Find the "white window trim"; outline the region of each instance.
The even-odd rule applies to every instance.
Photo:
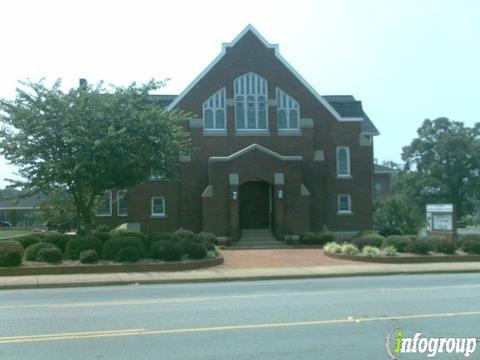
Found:
[[[120,194],[122,193],[126,195],[127,191],[128,190],[121,190],[117,191],[117,216],[120,217],[124,217],[128,216],[128,207],[127,205],[127,210],[126,214],[120,214]]]
[[[292,97],[286,92],[281,89],[282,88],[276,87],[276,96],[277,118],[277,127],[279,132],[300,131],[300,118],[301,120],[300,111],[300,104]],[[279,123],[279,111],[283,109],[286,113],[287,127],[285,128],[280,128]],[[291,127],[290,112],[293,109],[298,111],[297,127]],[[281,99],[280,97],[284,94],[286,97],[286,102],[285,106],[281,106]],[[294,106],[292,107],[289,106],[290,99],[297,107]]]
[[[336,171],[337,175],[337,178],[352,178],[351,171],[350,152],[350,148],[345,146],[338,146],[336,150],[336,163],[337,167]],[[340,167],[339,156],[339,151],[343,149],[347,150],[346,151],[347,157],[347,174],[340,174],[339,171]]]
[[[247,72],[234,80],[234,92],[235,122],[235,128],[237,132],[256,131],[269,131],[269,110],[268,87],[268,81],[261,76],[253,72]],[[250,96],[255,96],[255,128],[248,128],[248,102],[247,98]],[[261,95],[265,97],[265,114],[266,128],[259,128],[259,122],[258,99]],[[238,128],[237,109],[237,96],[240,96],[244,97],[242,107],[243,107],[244,121],[245,128]],[[255,85],[255,90],[252,92],[254,86],[250,86],[251,89],[247,89],[246,82],[247,84],[246,78],[252,74],[254,79],[260,79],[260,82],[264,82],[264,91],[260,88],[259,90]],[[244,91],[237,92],[237,82],[243,84]]]
[[[205,100],[202,105],[203,125],[203,129],[208,132],[213,131],[225,131],[227,127],[227,114],[226,107],[227,109],[226,98],[226,86],[217,91],[212,95]],[[214,128],[207,128],[205,125],[205,110],[212,110],[213,114],[213,122]],[[224,127],[217,127],[217,123],[216,114],[218,109],[222,109],[224,114]],[[219,92],[223,100],[223,110],[222,106],[216,107],[215,104],[215,98]],[[210,107],[208,104],[213,97],[213,107]],[[207,104],[207,107],[204,105]]]
[[[338,194],[337,199],[337,214],[340,215],[349,215],[353,214],[352,210],[352,206],[351,195],[349,194]],[[348,201],[348,210],[340,210],[340,198],[342,197],[347,197]]]
[[[96,210],[95,215],[97,217],[111,217],[112,215],[112,191],[108,191],[109,197],[109,208],[110,210],[108,214],[98,214],[98,210]]]
[[[151,198],[151,216],[154,217],[165,217],[166,215],[166,206],[165,197],[163,196],[156,196]],[[154,201],[158,199],[162,199],[163,203],[163,213],[154,213]]]

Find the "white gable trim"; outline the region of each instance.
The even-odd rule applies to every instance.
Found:
[[[252,144],[228,156],[224,157],[210,157],[209,160],[212,161],[229,161],[249,152],[255,149],[259,150],[272,156],[280,160],[285,161],[302,161],[304,157],[300,156],[287,156],[281,155],[269,149],[257,144]]]
[[[182,93],[177,96],[167,107],[168,111],[172,110],[197,84],[204,76],[208,74],[213,67],[221,60],[226,53],[226,49],[233,47],[237,44],[239,40],[245,36],[250,31],[268,48],[274,49],[275,55],[281,63],[287,67],[287,68],[314,96],[338,121],[353,121],[358,122],[363,121],[363,117],[341,117],[339,113],[320,95],[315,90],[280,54],[278,45],[268,43],[266,39],[250,24],[230,43],[222,43],[222,51],[185,89]]]

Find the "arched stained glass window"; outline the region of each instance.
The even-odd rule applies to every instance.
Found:
[[[276,94],[277,102],[277,113],[278,129],[299,129],[300,108],[298,102],[296,101],[281,89],[277,88]]]
[[[235,102],[235,107],[236,129],[268,129],[268,93],[267,82],[265,79],[254,73],[250,72],[245,74],[234,80]]]
[[[215,93],[206,100],[203,104],[203,111],[204,129],[226,129],[226,109],[225,88],[222,88]]]

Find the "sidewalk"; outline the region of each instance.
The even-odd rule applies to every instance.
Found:
[[[177,272],[118,273],[110,274],[43,275],[33,276],[0,277],[0,289],[41,288],[68,287],[119,285],[174,283],[187,283],[225,281],[270,280],[279,279],[319,278],[334,277],[357,276],[391,275],[398,274],[448,273],[461,272],[480,272],[480,263],[441,263],[419,264],[363,264],[353,264],[322,266],[245,268],[239,269],[230,268],[226,265],[205,269]]]

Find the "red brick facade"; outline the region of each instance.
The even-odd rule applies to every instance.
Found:
[[[268,44],[254,29],[249,27],[231,44],[224,47],[224,52],[187,90],[175,99],[169,108],[179,108],[192,113],[193,117],[187,126],[192,142],[192,154],[182,162],[178,182],[151,181],[128,192],[128,217],[118,217],[114,205],[111,217],[98,218],[105,223],[140,223],[143,232],[171,231],[181,227],[197,231],[206,230],[233,241],[240,239],[242,225],[255,219],[246,219],[246,209],[240,209],[240,197],[248,195],[242,186],[251,181],[264,182],[263,189],[268,189],[269,206],[259,200],[259,207],[270,213],[257,215],[269,221],[268,225],[277,239],[282,240],[287,236],[299,235],[306,231],[327,229],[340,232],[352,232],[372,227],[373,177],[373,144],[364,137],[361,119],[342,116],[301,79],[278,54],[277,48]],[[234,80],[248,72],[256,73],[268,82],[268,131],[238,133],[236,129],[234,93]],[[213,133],[204,129],[202,103],[224,86],[226,90],[226,130]],[[300,125],[298,130],[279,132],[277,124],[276,91],[278,87],[297,101],[300,107]],[[350,176],[339,178],[337,174],[337,147],[348,147]],[[165,200],[165,217],[151,217],[151,198],[155,196],[163,196]],[[351,212],[339,212],[338,194],[350,195]]]

